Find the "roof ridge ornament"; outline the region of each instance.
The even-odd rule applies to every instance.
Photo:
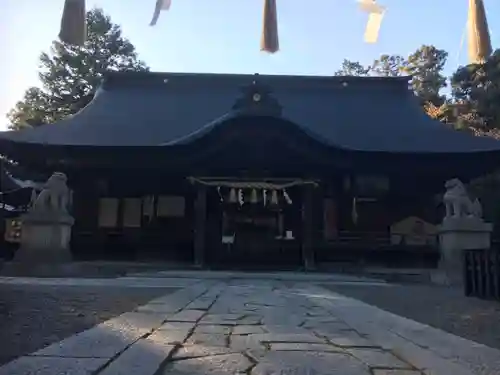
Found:
[[[272,91],[269,86],[261,83],[258,79],[258,75],[257,74],[251,84],[244,86],[241,90],[243,95],[239,97],[233,105],[232,109],[238,111],[246,112],[250,114],[261,115],[281,116],[282,112],[282,107],[278,100],[272,95]]]

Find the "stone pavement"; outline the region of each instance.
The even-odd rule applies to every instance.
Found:
[[[260,375],[423,375],[489,375],[500,374],[500,351],[458,337],[384,311],[356,300],[326,290],[310,282],[270,279],[222,279],[208,278],[188,285],[169,295],[155,299],[131,312],[126,313],[29,355],[17,359],[0,368],[0,375],[136,375],[216,375],[237,374]]]

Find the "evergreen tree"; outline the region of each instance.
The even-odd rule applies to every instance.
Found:
[[[460,67],[453,75],[451,79],[452,93],[454,102],[460,109],[459,113],[460,119],[466,122],[471,127],[485,131],[500,130],[500,48],[492,54],[484,64],[472,64],[464,67]]]
[[[433,46],[423,45],[408,57],[404,72],[412,76],[412,85],[415,92],[423,103],[431,103],[436,106],[442,105],[445,100],[444,96],[440,94],[441,89],[446,87],[447,78],[443,74],[443,70],[447,60],[448,53]]]
[[[375,60],[371,67],[371,71],[372,75],[378,76],[382,76],[393,77],[404,75],[405,68],[407,63],[405,59],[401,56],[397,55],[381,55],[379,59]]]
[[[50,53],[42,53],[40,57],[40,69],[39,76],[41,83],[41,87],[31,87],[25,93],[23,100],[19,101],[9,113],[8,117],[11,123],[11,128],[18,129],[28,126],[37,126],[56,122],[76,113],[84,107],[91,101],[104,73],[108,71],[148,71],[147,66],[139,60],[133,44],[123,36],[120,26],[113,24],[109,16],[105,15],[101,9],[92,9],[87,14],[88,39],[84,46],[80,47],[54,41]]]
[[[370,67],[365,67],[361,64],[358,62],[352,61],[345,59],[344,59],[342,63],[342,65],[340,69],[333,74],[336,76],[366,76],[368,75],[370,71]]]

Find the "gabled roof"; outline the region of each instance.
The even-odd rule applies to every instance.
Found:
[[[287,120],[321,143],[345,150],[408,153],[461,153],[500,150],[500,142],[486,137],[476,137],[464,132],[458,132],[427,116],[408,85],[408,77],[329,77],[161,73],[127,73],[109,73],[90,105],[72,117],[58,123],[20,131],[0,133],[0,141],[71,146],[166,146],[184,144],[195,139],[228,120],[242,115],[271,116]]]

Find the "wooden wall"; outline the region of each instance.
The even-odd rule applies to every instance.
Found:
[[[197,189],[183,177],[162,176],[153,170],[141,176],[111,175],[107,178],[82,179],[71,187],[75,189],[73,213],[76,220],[73,232],[72,248],[77,258],[122,259],[156,259],[193,261],[194,229],[194,202]],[[379,246],[379,237],[389,242],[389,229],[392,224],[413,214],[433,224],[438,216],[432,193],[417,191],[400,193],[399,187],[390,180],[386,191],[378,191],[374,194],[354,190],[352,184],[347,187],[345,177],[350,175],[338,172],[314,179],[320,184],[312,191],[312,251],[321,252],[324,247],[332,254],[340,246],[339,241],[348,234],[355,245],[368,249]],[[207,197],[206,242],[207,260],[219,261],[225,257],[221,243],[222,231],[222,211],[220,199],[215,189],[209,189]],[[182,197],[184,201],[184,212],[182,216],[166,216],[157,214],[160,197]],[[99,225],[99,206],[104,198],[117,200],[116,225],[110,226]],[[138,225],[128,225],[123,221],[129,199],[140,199],[140,219]],[[302,197],[294,201],[293,223],[300,250],[302,233]],[[152,216],[147,214],[150,203],[146,197],[155,196]],[[357,218],[353,221],[353,209],[355,197]]]
[[[116,181],[111,181],[103,189],[102,182],[94,181],[94,183],[75,188],[73,210],[75,221],[72,238],[72,250],[77,258],[88,259],[98,259],[140,260],[163,259],[185,261],[192,261],[193,232],[193,192],[189,185],[174,183],[158,185],[146,185],[141,189],[125,186],[120,189]]]

